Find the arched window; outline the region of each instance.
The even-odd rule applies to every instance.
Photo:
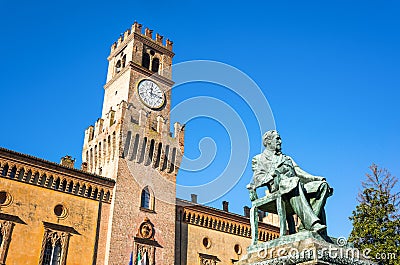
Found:
[[[148,53],[144,52],[143,54],[142,61],[142,66],[145,68],[149,69],[150,65],[150,55]]]
[[[97,159],[98,155],[97,157],[97,145],[95,145],[94,150],[94,168],[93,168],[95,172],[97,169],[97,164],[98,160]]]
[[[44,254],[43,259],[43,263],[41,264],[45,265],[49,265],[51,264],[52,252],[53,248],[51,243],[52,242],[48,241],[45,246]]]
[[[90,149],[89,158],[89,162],[88,160],[89,165],[89,169],[92,170],[93,166],[93,148]]]
[[[62,182],[61,189],[62,191],[66,191],[67,184],[67,180],[65,178]]]
[[[154,72],[158,72],[159,68],[159,59],[157,58],[153,58],[152,63],[152,69],[150,69]]]
[[[112,149],[113,151],[112,156],[113,161],[115,156],[116,150],[116,134],[117,133],[113,132],[112,143]]]
[[[175,169],[175,164],[176,152],[176,148],[173,148],[170,167],[169,173],[173,172]]]
[[[47,178],[46,174],[43,174],[41,179],[40,184],[41,186],[45,186],[44,185],[46,181],[46,177]]]
[[[152,210],[154,210],[154,196],[152,196],[152,194],[149,188],[149,187],[146,186],[142,191],[141,196],[141,208]]]
[[[121,70],[121,60],[118,60],[115,66],[115,73],[119,73]]]
[[[47,187],[50,188],[52,187],[54,178],[52,177],[54,176],[50,176],[49,181],[48,179]]]
[[[55,182],[54,189],[58,190],[60,186],[60,178],[57,178]]]
[[[20,170],[18,176],[18,180],[20,180],[20,182],[23,178],[25,174],[25,170],[23,168],[21,169]]]
[[[112,153],[111,148],[111,137],[109,134],[108,138],[108,142],[107,149],[108,153],[107,158],[107,162],[110,161],[111,155],[111,151]]]
[[[61,245],[59,241],[58,240],[54,247],[53,258],[52,256],[52,261],[51,265],[60,265],[61,259]]]
[[[75,189],[74,193],[77,194],[79,194],[80,187],[79,183],[77,183]]]
[[[155,140],[153,138],[150,142],[149,153],[148,158],[146,164],[146,165],[150,165],[153,161],[154,151],[155,144]]]
[[[84,186],[83,184],[80,195],[85,196],[86,188],[85,184]]]
[[[15,178],[17,170],[16,166],[14,166],[11,171],[10,174],[10,178]]]
[[[130,145],[131,141],[131,137],[132,133],[133,132],[129,131],[127,133],[124,149],[123,156],[123,158],[126,158],[128,156],[129,152]]]
[[[163,164],[161,170],[165,170],[167,167],[168,163],[169,149],[169,145],[167,145],[165,149],[164,159]]]
[[[39,180],[40,176],[38,172],[36,172],[33,179],[32,183],[35,184],[37,184]]]
[[[162,144],[161,141],[158,145],[157,154],[155,163],[154,167],[157,168],[159,168],[160,164],[161,155],[162,149]]]
[[[73,190],[73,181],[71,180],[69,184],[68,191],[69,192],[71,193]]]
[[[107,150],[106,152],[107,147],[107,143],[106,139],[104,139],[103,144],[103,159],[104,163],[106,162],[107,158]]]
[[[102,161],[102,145],[100,140],[99,144],[98,155],[99,164],[101,165]]]
[[[3,168],[2,172],[2,176],[7,176],[7,175],[9,168],[8,164],[6,164]]]
[[[144,139],[142,145],[140,157],[138,162],[141,163],[144,161],[145,154],[146,150],[147,141],[147,137],[144,137]]]
[[[43,252],[43,256],[42,260],[41,265],[61,265],[62,259],[63,250],[62,249],[61,239],[58,239],[53,245],[52,240],[52,238],[47,238],[45,246]]]
[[[97,187],[94,191],[93,195],[93,199],[96,199],[97,200],[98,195],[98,191]]]
[[[32,172],[30,169],[26,175],[25,182],[29,183],[31,180],[32,176]],[[33,179],[32,180],[33,182]]]
[[[126,55],[124,55],[122,59],[122,68],[124,68],[126,64]]]
[[[136,159],[137,155],[138,148],[139,144],[139,134],[136,134],[134,142],[133,150],[132,153],[130,161],[131,160],[132,160]]]
[[[92,194],[92,188],[90,185],[88,189],[87,196],[89,198],[91,198]]]

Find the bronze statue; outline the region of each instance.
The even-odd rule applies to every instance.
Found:
[[[281,153],[281,139],[277,131],[272,130],[267,132],[263,136],[263,144],[266,148],[262,153],[255,156],[252,161],[252,168],[254,172],[253,179],[251,183],[247,185],[250,193],[250,200],[253,202],[251,223],[252,225],[252,238],[253,244],[257,244],[258,226],[258,220],[257,215],[258,209],[271,209],[270,205],[272,201],[268,200],[268,196],[279,195],[274,197],[273,203],[275,203],[275,197],[282,201],[273,205],[273,207],[282,218],[282,216],[287,220],[289,228],[289,233],[295,233],[293,214],[297,215],[301,221],[301,225],[298,230],[305,230],[317,232],[322,235],[326,235],[326,220],[324,208],[327,198],[332,195],[333,191],[323,177],[311,175],[303,170],[294,162],[292,158]],[[266,186],[271,193],[258,200],[256,189]],[[281,228],[281,235],[286,232],[286,227]],[[285,222],[281,222],[281,225],[287,226]]]

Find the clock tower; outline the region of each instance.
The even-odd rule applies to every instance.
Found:
[[[102,117],[86,130],[82,154],[83,170],[115,180],[116,184],[112,196],[112,205],[99,205],[110,209],[101,209],[98,222],[100,230],[98,234],[96,264],[129,264],[130,260],[146,259],[149,264],[174,264],[176,178],[184,147],[184,127],[178,123],[173,124],[173,133],[170,132],[171,89],[173,85],[171,69],[173,55],[171,42],[168,38],[164,43],[163,36],[156,34],[153,40],[153,31],[147,28],[142,33],[142,25],[136,22],[111,47],[107,76],[102,113]]]

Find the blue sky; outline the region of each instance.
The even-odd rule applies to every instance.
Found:
[[[283,140],[283,151],[293,157],[300,166],[311,173],[325,176],[335,189],[335,195],[329,199],[327,207],[329,233],[335,236],[347,236],[352,229],[348,218],[356,204],[356,196],[369,165],[373,162],[400,176],[399,104],[400,92],[400,19],[398,15],[400,6],[399,1],[264,1],[260,3],[255,1],[122,1],[115,3],[108,1],[0,1],[0,39],[2,54],[0,69],[3,126],[0,132],[0,146],[58,162],[61,156],[69,154],[77,158],[79,164],[84,129],[100,117],[107,63],[106,59],[111,45],[135,20],[174,41],[175,63],[199,59],[219,61],[236,67],[251,77],[261,88],[270,105]],[[198,173],[181,172],[178,176],[178,184],[198,184],[207,181],[220,173],[227,159],[226,152],[230,147],[227,130],[213,120],[199,118],[188,122],[186,133],[186,155],[194,159],[199,155],[198,142],[205,137],[211,137],[217,144],[217,155],[214,164]],[[238,97],[222,87],[208,84],[194,84],[177,87],[173,92],[173,104],[198,96],[211,96],[225,101],[241,114],[251,132],[250,156],[260,152],[259,136],[250,129],[257,124],[251,116],[251,111]],[[234,190],[210,205],[220,208],[222,200],[228,200],[232,211],[242,213],[242,206],[249,203],[245,186],[250,180],[252,171],[248,167]]]

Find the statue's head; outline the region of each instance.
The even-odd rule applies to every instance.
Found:
[[[263,144],[266,148],[266,149],[277,152],[281,152],[281,139],[279,133],[275,130],[272,130],[265,132],[262,138],[263,142]]]

